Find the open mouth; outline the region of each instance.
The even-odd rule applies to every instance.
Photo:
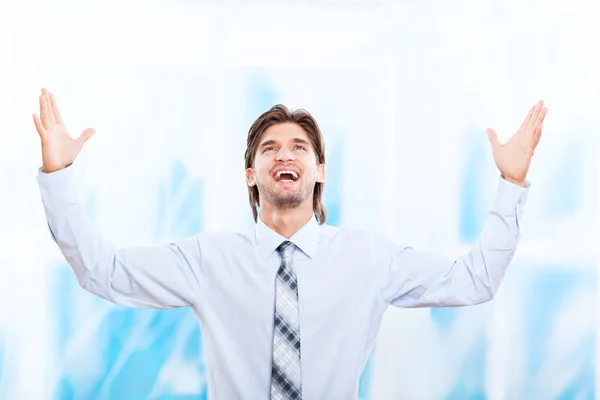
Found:
[[[291,170],[278,170],[273,176],[275,180],[275,181],[284,183],[289,182],[294,182],[298,180],[299,176],[298,172]]]

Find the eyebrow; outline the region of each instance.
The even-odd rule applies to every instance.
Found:
[[[273,140],[269,140],[264,142],[258,147],[262,148],[266,146],[275,144],[275,141]]]
[[[298,138],[294,138],[293,141],[295,143],[306,144],[304,145],[310,146],[310,143],[306,140]]]
[[[307,140],[299,138],[294,138],[291,140],[295,143],[303,144],[309,146],[310,146],[310,144]],[[277,143],[273,140],[268,140],[264,142],[258,147],[262,148],[267,146],[276,144]]]

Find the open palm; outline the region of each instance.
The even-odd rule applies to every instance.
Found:
[[[547,112],[547,108],[543,106],[544,102],[541,99],[537,104],[532,107],[518,130],[506,144],[500,144],[496,132],[492,129],[488,129],[487,132],[493,151],[494,160],[504,179],[524,187],[526,180],[526,176],[530,166],[531,159],[538,144],[541,137],[543,122]]]
[[[43,172],[50,173],[65,168],[73,162],[80,152],[86,141],[95,133],[94,129],[87,129],[75,140],[69,135],[61,117],[53,94],[42,88],[42,93],[39,98],[40,110],[40,117],[34,114],[33,118],[36,129],[41,139],[42,149]]]

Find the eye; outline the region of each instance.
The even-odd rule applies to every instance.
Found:
[[[307,149],[304,146],[300,145],[296,145],[295,148],[295,150],[301,150],[305,151]]]
[[[274,147],[272,146],[268,146],[270,147],[267,147],[263,149],[263,153],[267,152],[268,151],[274,150]]]

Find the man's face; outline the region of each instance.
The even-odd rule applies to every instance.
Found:
[[[246,175],[248,186],[258,186],[261,206],[267,203],[277,208],[286,209],[297,207],[308,199],[312,205],[312,196],[314,188],[316,182],[324,182],[325,176],[325,164],[317,164],[316,154],[307,134],[299,125],[292,123],[283,123],[271,126],[264,133],[260,140],[253,167],[246,170]]]

